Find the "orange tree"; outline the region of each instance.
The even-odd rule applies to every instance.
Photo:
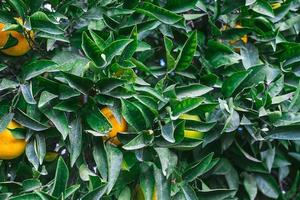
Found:
[[[299,76],[300,52],[299,35],[300,29],[299,0],[111,0],[0,0],[0,199],[25,200],[92,199],[145,200],[250,199],[299,199],[300,176],[299,172],[300,152],[300,93]]]

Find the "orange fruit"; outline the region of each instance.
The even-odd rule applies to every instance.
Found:
[[[14,137],[9,129],[22,128],[22,126],[17,123],[13,121],[11,121],[8,125],[6,129],[4,131],[0,132],[0,160],[8,160],[16,158],[23,154],[23,153],[25,150],[26,145],[26,141],[23,139],[18,139],[14,138]]]
[[[248,36],[247,35],[243,35],[240,39],[246,44],[248,41]],[[230,28],[228,25],[224,25],[221,29],[221,31],[222,31],[226,30]],[[234,44],[239,40],[232,40],[228,42],[233,45]],[[238,23],[237,23],[234,28],[244,28]]]
[[[118,145],[122,143],[117,139],[117,134],[121,132],[127,131],[127,124],[124,118],[122,116],[121,122],[118,121],[110,108],[106,107],[105,107],[101,109],[101,112],[106,118],[110,123],[112,127],[111,131],[108,134],[108,135],[104,137],[104,140],[108,140],[112,143],[116,145]]]
[[[240,39],[244,42],[245,45],[248,41],[248,39],[247,35],[243,35]],[[244,28],[239,24],[238,24],[234,27],[237,28]]]
[[[6,24],[0,23],[0,47],[4,47],[8,40],[10,35],[19,41],[18,42],[16,45],[15,45],[6,49],[1,50],[1,52],[7,55],[14,56],[21,56],[27,53],[31,48],[32,43],[28,42],[27,38],[25,37],[24,33],[20,33],[16,31],[10,30],[6,31],[2,31]],[[34,35],[33,31],[27,31],[28,35],[30,35],[30,37],[33,41]],[[21,18],[16,18],[17,21],[21,24],[23,24],[23,22]]]
[[[274,10],[281,7],[281,3],[278,2],[276,3],[271,4],[273,10]]]

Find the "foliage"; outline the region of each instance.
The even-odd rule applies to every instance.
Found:
[[[0,129],[4,130],[11,118],[25,127],[25,131],[12,131],[14,135],[27,140],[26,152],[16,159],[0,161],[0,199],[23,199],[49,200],[62,199],[116,199],[121,200],[138,199],[141,192],[146,200],[151,200],[154,192],[158,200],[231,199],[299,199],[300,175],[299,171],[300,153],[300,75],[299,71],[300,55],[299,33],[300,29],[299,0],[147,0],[143,1],[135,0],[2,0],[0,6],[0,21],[5,24],[5,30],[16,30],[25,34],[32,29],[34,33],[33,49],[23,56],[15,57],[0,53],[0,110],[1,114]],[[102,139],[113,127],[99,110],[107,105],[112,109],[117,119],[124,118],[128,124],[128,131],[117,136],[123,145],[116,146]],[[186,138],[183,132],[187,129],[203,132],[204,138]],[[181,119],[182,114],[198,115],[201,120]],[[16,45],[15,39],[11,37],[3,49]],[[21,17],[25,23],[18,23],[14,17]]]

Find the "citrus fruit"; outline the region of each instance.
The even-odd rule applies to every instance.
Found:
[[[10,121],[6,129],[0,133],[0,160],[8,160],[16,158],[20,156],[24,152],[26,145],[26,141],[23,139],[18,139],[14,138],[14,137],[9,129],[21,128],[21,125],[13,121]]]
[[[194,139],[202,139],[204,135],[202,132],[193,130],[186,129],[185,131],[184,129],[184,136],[185,138]],[[198,121],[199,122],[201,121],[198,115],[197,115],[184,114],[180,115],[179,119],[194,121]]]
[[[118,121],[114,115],[111,109],[107,107],[105,107],[101,109],[101,112],[106,118],[110,123],[112,127],[111,131],[107,134],[109,135],[103,138],[106,140],[108,140],[114,144],[117,145],[121,144],[117,137],[117,135],[119,132],[123,132],[127,130],[127,124],[124,118],[121,119],[121,122]]]
[[[240,39],[244,42],[245,45],[248,41],[248,36],[247,35],[243,35]],[[244,28],[239,24],[238,24],[234,27],[237,28]]]
[[[274,10],[281,7],[281,3],[278,2],[276,3],[271,4],[273,10],[274,8]]]
[[[3,31],[3,29],[5,26],[5,24],[4,23],[0,23],[0,47],[4,47],[8,40],[10,35],[15,38],[18,42],[17,44],[13,46],[6,49],[1,50],[1,52],[7,55],[14,56],[21,56],[25,54],[31,49],[31,45],[32,45],[27,39],[24,34],[13,30]],[[30,37],[33,41],[34,35],[33,31],[27,31],[27,34],[31,36]],[[16,18],[17,21],[21,24],[23,24],[23,20],[20,18]]]
[[[244,35],[239,39],[242,40],[245,45],[248,41],[248,37],[247,35]],[[228,25],[224,25],[221,29],[221,31],[222,31],[226,30],[230,28]],[[229,43],[233,45],[234,44],[239,40],[230,40]],[[241,23],[237,23],[234,28],[244,28],[239,24]]]

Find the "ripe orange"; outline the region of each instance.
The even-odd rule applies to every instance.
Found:
[[[117,135],[119,132],[123,132],[127,130],[127,124],[124,118],[121,119],[121,123],[116,119],[112,111],[112,110],[107,107],[105,107],[101,109],[101,113],[105,116],[110,123],[112,127],[112,130],[107,134],[109,135],[103,138],[106,140],[108,140],[114,144],[117,145],[121,144],[122,143],[118,140]]]
[[[18,42],[15,46],[10,47],[6,49],[1,50],[1,52],[11,56],[21,56],[25,54],[31,49],[31,45],[32,45],[26,38],[23,33],[20,33],[16,31],[2,31],[6,24],[0,23],[0,47],[4,47],[8,40],[10,35],[19,41]],[[34,35],[33,31],[28,31],[27,33],[33,41]],[[17,21],[21,24],[23,24],[23,22],[21,18],[16,18]]]
[[[6,129],[0,133],[0,160],[8,160],[16,158],[20,156],[24,152],[26,145],[26,141],[23,139],[18,139],[14,138],[14,137],[9,129],[21,128],[23,128],[19,124],[13,121],[11,121],[8,125],[7,127],[8,129]]]

